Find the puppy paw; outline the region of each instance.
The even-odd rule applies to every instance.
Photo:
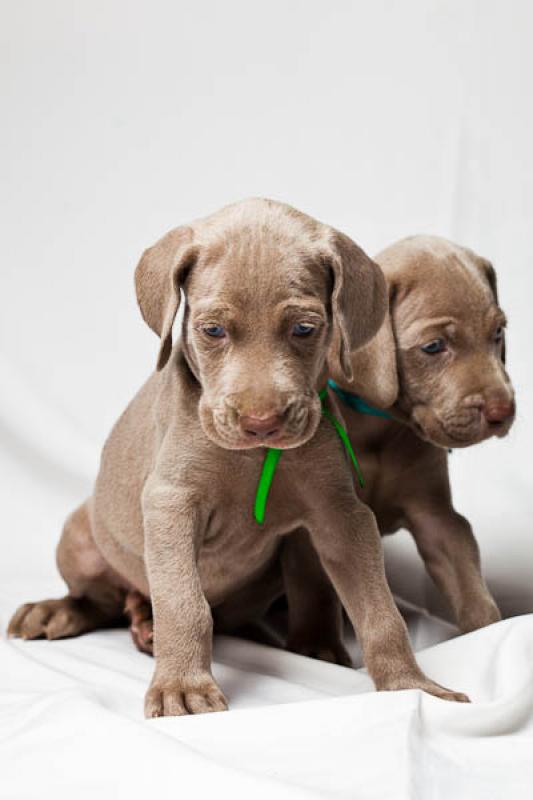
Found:
[[[165,716],[177,716],[227,710],[228,706],[226,699],[214,680],[209,676],[200,681],[196,680],[177,682],[171,685],[164,685],[154,682],[148,691],[145,698],[145,717],[150,718]]]
[[[466,694],[448,689],[433,681],[421,674],[416,675],[399,676],[380,683],[377,688],[381,691],[392,691],[412,689],[417,689],[441,699],[454,702],[470,703],[470,699]]]
[[[49,600],[23,604],[16,612],[8,625],[8,636],[29,640],[41,638],[51,639],[57,639],[76,636],[93,628],[94,624],[93,615],[89,609],[83,607],[82,603],[74,598],[67,597],[59,599]]]
[[[421,686],[422,691],[444,700],[463,703],[469,703],[471,702],[469,698],[465,693],[453,691],[441,686],[434,682],[428,680],[427,684]]]

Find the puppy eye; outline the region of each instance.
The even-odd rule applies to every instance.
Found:
[[[213,324],[211,325],[207,325],[202,328],[203,332],[208,336],[214,338],[223,338],[226,334],[224,327],[220,325]]]
[[[421,349],[425,353],[433,355],[442,352],[446,350],[446,344],[444,339],[438,338],[422,346]]]
[[[307,323],[298,323],[293,326],[292,331],[292,335],[300,337],[306,337],[311,335],[315,331],[315,326],[311,324]]]
[[[504,334],[504,330],[502,326],[499,326],[496,330],[494,335],[494,339],[496,343],[502,342]]]

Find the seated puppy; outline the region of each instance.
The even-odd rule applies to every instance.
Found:
[[[448,600],[459,628],[465,633],[499,620],[501,616],[482,578],[478,547],[469,522],[453,509],[448,474],[448,448],[468,447],[492,436],[505,436],[511,427],[515,412],[514,392],[505,368],[505,316],[498,304],[495,271],[489,262],[470,251],[438,237],[414,236],[393,245],[376,256],[388,283],[390,312],[376,337],[352,357],[353,380],[349,382],[332,367],[351,441],[360,460],[366,484],[359,495],[373,509],[382,535],[406,527],[412,534],[429,574]],[[371,404],[389,409],[391,419],[373,415],[359,397]]]
[[[308,534],[362,642],[367,667],[378,689],[421,688],[444,699],[467,699],[433,683],[418,668],[385,578],[380,538],[372,512],[357,499],[342,445],[330,420],[323,416],[318,392],[326,385],[328,348],[334,347],[338,373],[350,380],[350,353],[370,339],[382,324],[387,294],[381,271],[349,238],[285,205],[266,200],[249,200],[172,231],[144,254],[136,271],[137,296],[144,320],[162,338],[156,370],[127,408],[106,442],[93,496],[68,518],[57,552],[58,567],[70,590],[66,598],[27,604],[16,611],[8,633],[25,638],[73,636],[121,620],[127,595],[151,599],[154,617],[155,672],[144,703],[147,717],[212,711],[226,709],[226,700],[211,675],[212,611],[272,568],[284,537],[298,529]],[[267,448],[283,451],[271,489],[263,525],[254,519],[254,502]],[[172,349],[172,329],[183,289],[186,299],[181,341]],[[336,413],[334,401],[323,399],[327,413]]]

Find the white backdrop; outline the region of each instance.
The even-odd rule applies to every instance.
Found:
[[[518,419],[509,438],[452,455],[456,506],[474,522],[492,588],[507,615],[533,611],[533,483],[530,469],[533,423],[530,415],[532,318],[533,114],[531,99],[533,12],[528,0],[319,1],[315,0],[135,1],[2,0],[0,21],[1,89],[0,162],[2,253],[0,272],[0,430],[2,623],[15,604],[45,587],[58,592],[52,556],[64,515],[90,491],[101,445],[113,422],[154,365],[157,343],[136,308],[132,275],[140,252],[171,227],[248,195],[262,195],[284,200],[346,231],[370,253],[407,234],[425,232],[445,235],[488,256],[498,269],[502,305],[509,316],[508,363],[518,394]],[[409,600],[443,611],[406,537],[400,534],[386,547],[394,588]]]

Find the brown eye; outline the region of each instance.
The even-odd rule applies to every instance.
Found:
[[[421,349],[424,352],[428,354],[433,355],[440,353],[446,350],[446,341],[442,338],[438,338],[422,346]]]
[[[502,342],[504,334],[504,330],[502,326],[499,326],[496,330],[494,335],[494,339],[496,343]]]

